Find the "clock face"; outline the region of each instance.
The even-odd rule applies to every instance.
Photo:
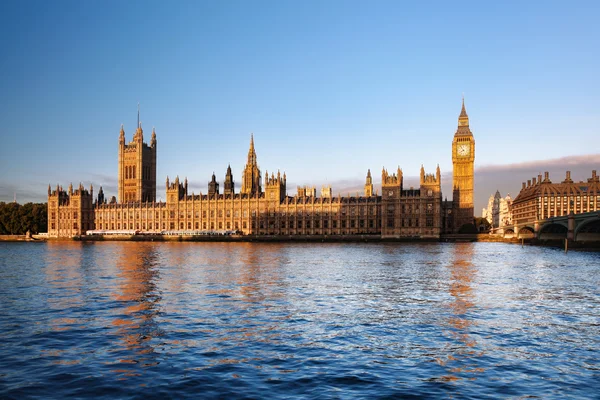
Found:
[[[391,197],[392,195],[393,197],[394,192],[393,191],[389,191],[388,195]]]
[[[461,144],[457,146],[457,154],[460,156],[468,156],[470,153],[470,145],[468,144]]]

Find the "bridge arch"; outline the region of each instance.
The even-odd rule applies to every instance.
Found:
[[[568,230],[567,225],[562,223],[556,222],[550,222],[543,225],[540,230],[538,236],[539,240],[563,240],[567,238]]]
[[[515,236],[515,232],[514,229],[510,228],[504,230],[504,238],[510,239],[514,237]]]
[[[574,233],[574,237],[575,241],[600,241],[600,217],[591,217],[579,223],[576,228]]]
[[[520,239],[534,238],[535,236],[535,232],[533,227],[529,226],[524,226],[519,229],[518,236],[516,236]]]

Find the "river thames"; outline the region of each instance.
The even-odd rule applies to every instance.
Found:
[[[465,398],[597,398],[600,391],[600,253],[564,252],[558,249],[492,243],[394,243],[336,244],[65,242],[0,244],[0,398],[264,398],[396,398],[400,397]]]

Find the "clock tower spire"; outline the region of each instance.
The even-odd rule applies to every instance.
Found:
[[[463,96],[461,112],[458,119],[458,127],[453,139],[452,146],[453,176],[453,196],[454,232],[458,233],[464,225],[473,224],[474,218],[474,206],[473,202],[474,186],[474,173],[475,141],[469,126],[469,118],[465,106]]]

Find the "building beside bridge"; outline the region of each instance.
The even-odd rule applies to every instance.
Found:
[[[240,193],[236,193],[232,169],[228,166],[221,192],[215,173],[209,182],[207,194],[189,192],[187,179],[165,179],[166,202],[156,202],[156,163],[157,137],[153,129],[150,144],[144,143],[144,133],[139,120],[132,142],[126,143],[123,125],[119,135],[118,196],[108,200],[101,189],[94,200],[93,187],[63,190],[60,186],[48,189],[49,237],[70,237],[82,235],[91,230],[137,231],[150,233],[212,231],[234,231],[249,235],[307,236],[314,235],[375,235],[384,238],[439,238],[443,232],[456,233],[463,227],[473,223],[473,195],[475,144],[463,100],[458,126],[452,142],[453,180],[452,201],[442,201],[440,166],[432,173],[426,173],[422,165],[420,173],[420,185],[416,188],[405,186],[402,169],[389,172],[384,167],[381,173],[381,195],[374,190],[371,170],[367,171],[363,195],[333,196],[331,187],[323,188],[319,198],[314,187],[299,187],[296,196],[288,196],[286,173],[262,173],[259,167],[253,136],[251,136],[246,164],[242,172]]]
[[[597,171],[593,169],[591,178],[586,181],[575,182],[571,178],[570,171],[566,171],[565,179],[559,183],[553,183],[549,177],[549,173],[545,172],[543,178],[541,174],[523,183],[520,192],[513,202],[513,218],[514,224],[525,224],[560,216],[565,216],[571,213],[576,214],[600,210],[600,183]]]
[[[557,183],[551,182],[548,171],[523,183],[521,190],[514,200],[512,206],[513,225],[505,226],[499,233],[503,233],[507,237],[534,237],[541,240],[558,239],[571,239],[577,241],[600,241],[600,180],[596,170],[592,170],[591,177],[584,181],[575,182],[571,178],[570,171],[566,171],[565,179]]]

